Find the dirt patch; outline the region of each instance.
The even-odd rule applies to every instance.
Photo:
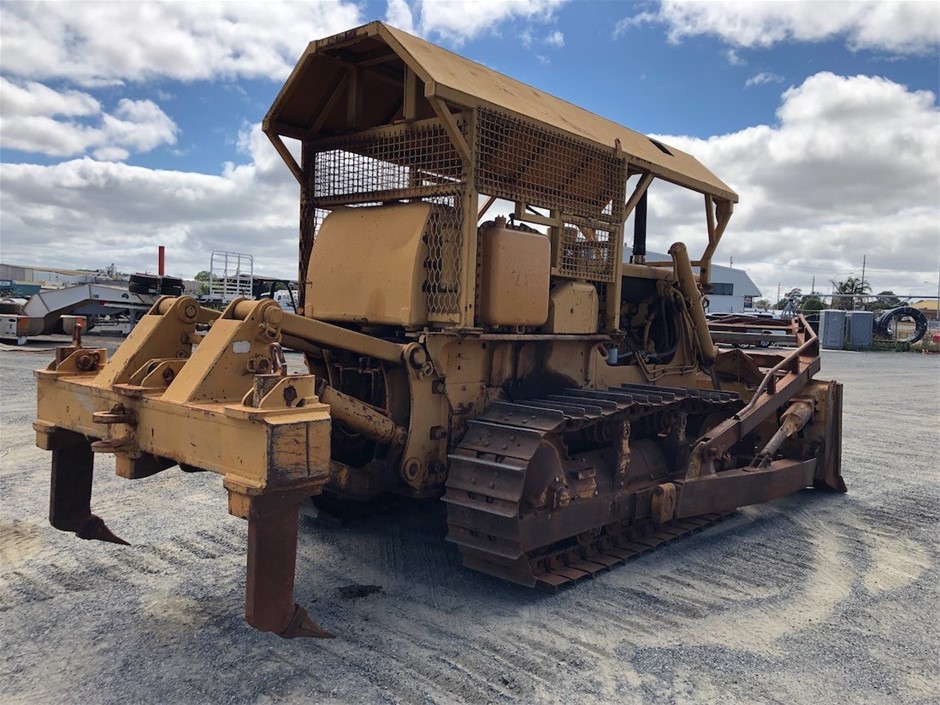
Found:
[[[42,543],[42,534],[38,525],[21,521],[0,520],[0,564],[5,572],[38,552]]]
[[[349,600],[360,599],[378,593],[382,593],[382,587],[377,585],[361,585],[356,584],[338,587],[334,592],[340,599]]]

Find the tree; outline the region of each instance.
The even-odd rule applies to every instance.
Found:
[[[823,310],[827,308],[826,303],[816,295],[811,294],[803,297],[799,306],[802,311],[807,312],[813,312]]]
[[[204,270],[195,273],[194,280],[200,284],[199,289],[200,295],[204,295],[209,293],[209,282],[212,277],[211,272]]]
[[[835,290],[832,302],[832,307],[836,309],[849,310],[864,307],[865,296],[872,290],[868,282],[856,277],[849,277],[843,281],[830,280]]]
[[[798,307],[798,302],[803,298],[802,291],[798,288],[794,288],[788,292],[786,296],[775,305],[775,309],[783,311],[782,316],[791,316],[796,315]]]
[[[904,305],[903,301],[895,295],[893,291],[888,290],[880,292],[875,295],[875,299],[867,304],[866,308],[872,311],[893,309]]]
[[[771,308],[771,301],[762,298],[757,300],[754,305],[757,310],[766,311]]]

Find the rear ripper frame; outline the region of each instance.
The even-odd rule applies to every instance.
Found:
[[[161,298],[140,322],[110,361],[104,349],[82,348],[80,333],[70,346],[58,348],[54,362],[37,372],[37,446],[52,452],[50,522],[55,528],[76,533],[81,538],[124,543],[90,509],[95,454],[113,454],[118,475],[131,480],[148,477],[178,464],[183,470],[207,470],[223,475],[230,514],[249,520],[245,618],[253,627],[285,636],[332,636],[318,627],[293,599],[299,502],[320,492],[329,475],[330,412],[316,397],[313,375],[287,375],[279,345],[283,313],[275,301],[234,300],[221,314],[200,307],[193,298]],[[207,333],[196,332],[199,324],[212,324]]]

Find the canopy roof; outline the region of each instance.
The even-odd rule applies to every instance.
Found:
[[[416,120],[436,115],[429,99],[442,99],[453,111],[482,107],[503,111],[591,142],[603,148],[620,149],[632,168],[725,201],[737,202],[738,195],[694,157],[549,94],[379,21],[310,43],[264,119],[266,133],[301,139],[345,133],[350,130],[350,115],[355,111],[358,130],[402,119],[402,98],[409,69],[417,78]],[[359,67],[355,80],[361,84],[350,94],[350,68]]]

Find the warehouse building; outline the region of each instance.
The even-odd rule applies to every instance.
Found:
[[[713,262],[711,279],[712,285],[712,291],[707,295],[708,307],[708,313],[741,313],[754,311],[754,302],[762,296],[760,291],[744,270],[718,265]],[[671,257],[666,254],[648,251],[646,257],[647,261],[670,261]],[[629,250],[625,255],[625,261],[629,261]]]

